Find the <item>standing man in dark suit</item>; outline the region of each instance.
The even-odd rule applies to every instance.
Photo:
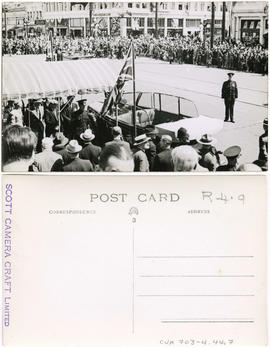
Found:
[[[86,131],[80,135],[80,137],[83,142],[83,148],[78,156],[82,159],[89,160],[94,167],[99,164],[99,158],[101,151],[101,147],[97,146],[93,144],[92,143],[95,137],[91,129],[86,129]]]
[[[58,116],[57,114],[57,110],[58,102],[55,100],[49,100],[48,103],[49,104],[44,113],[44,118],[46,126],[46,137],[50,137],[55,131],[59,124]]]
[[[172,152],[171,146],[172,142],[172,137],[169,135],[162,135],[160,142],[160,146],[161,152],[157,154],[154,160],[153,167],[153,171],[162,172],[173,172],[174,170],[171,152]]]
[[[24,117],[24,124],[28,127],[35,133],[37,137],[37,141],[36,152],[38,153],[42,151],[42,139],[44,138],[45,134],[45,129],[44,125],[42,121],[42,117],[40,111],[40,105],[42,104],[42,100],[40,99],[37,99],[33,100],[29,100],[29,102],[28,106],[25,110]]]
[[[232,76],[235,74],[231,72],[229,73],[228,74],[228,80],[223,83],[222,90],[222,98],[224,99],[225,107],[225,118],[224,122],[229,122],[235,123],[234,118],[234,107],[235,101],[238,97],[238,90],[236,82],[232,80]]]

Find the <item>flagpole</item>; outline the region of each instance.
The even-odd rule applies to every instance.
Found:
[[[132,52],[132,62],[133,80],[133,107],[132,111],[133,125],[133,132],[132,137],[133,135],[133,141],[137,135],[136,122],[136,93],[135,76],[135,63],[134,48],[134,44],[132,40],[132,48],[131,46]]]
[[[115,110],[116,122],[116,126],[118,126],[118,105],[116,105]]]

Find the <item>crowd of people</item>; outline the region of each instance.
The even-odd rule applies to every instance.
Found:
[[[213,66],[220,68],[259,73],[264,74],[268,74],[268,51],[259,44],[254,45],[246,44],[229,39],[223,42],[217,39],[211,49],[209,40],[203,41],[197,36],[188,36],[162,37],[156,38],[150,35],[142,35],[133,39],[136,55],[167,61],[171,63],[204,65],[208,67]],[[131,38],[125,37],[72,38],[55,37],[52,43],[53,53],[56,60],[61,60],[65,57],[71,57],[78,56],[90,58],[101,58],[107,57],[111,58],[122,59],[127,52]],[[51,45],[47,37],[35,37],[20,39],[4,39],[2,45],[2,54],[45,54],[51,57]]]
[[[181,127],[177,133],[177,142],[173,142],[171,135],[167,134],[160,135],[157,128],[153,125],[146,126],[144,133],[139,135],[130,141],[123,136],[122,129],[117,125],[111,128],[110,136],[106,140],[100,136],[100,132],[104,135],[100,128],[99,117],[93,114],[87,107],[87,99],[82,99],[75,103],[74,96],[69,96],[66,103],[62,106],[61,119],[59,123],[58,102],[54,100],[29,100],[28,105],[24,106],[20,100],[10,100],[7,104],[4,111],[3,144],[3,171],[70,172],[92,172],[96,171],[119,172],[134,172],[211,171],[258,171],[267,170],[268,158],[268,119],[264,119],[263,126],[264,132],[259,138],[259,156],[253,163],[239,164],[239,158],[241,154],[241,148],[236,145],[231,146],[223,152],[217,148],[216,139],[209,134],[205,134],[199,139],[191,139],[187,129]]]

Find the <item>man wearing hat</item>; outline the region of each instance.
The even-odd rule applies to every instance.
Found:
[[[67,146],[66,149],[68,153],[71,160],[68,164],[63,166],[63,171],[68,172],[91,172],[93,171],[93,167],[90,161],[88,160],[81,159],[79,158],[79,154],[83,147],[78,144],[77,140],[71,140]]]
[[[216,171],[216,168],[220,165],[220,161],[219,154],[223,153],[222,152],[217,150],[213,145],[216,143],[216,139],[211,136],[212,135],[205,134],[199,139],[197,141],[200,146],[201,147],[197,150],[200,156],[199,163],[202,167],[206,168],[210,171]]]
[[[59,124],[59,122],[57,112],[58,101],[52,99],[48,101],[48,106],[45,110],[44,114],[44,118],[46,126],[46,136],[49,137],[54,133],[56,128]]]
[[[134,163],[134,171],[137,172],[149,172],[149,163],[146,154],[146,150],[149,149],[149,142],[150,138],[145,135],[147,134],[143,134],[138,136],[133,140],[135,140],[133,153]]]
[[[83,147],[79,155],[81,159],[89,160],[92,164],[93,166],[98,165],[99,161],[99,157],[101,152],[101,147],[91,144],[95,137],[95,135],[93,134],[91,129],[86,129],[85,132],[80,135],[80,139],[81,139],[83,143]]]
[[[66,145],[69,143],[69,139],[65,137],[63,133],[61,132],[57,132],[56,134],[55,132],[55,137],[53,141],[54,142],[53,151],[57,154],[61,155],[63,162],[64,165],[69,163],[71,160],[71,159],[66,149]]]
[[[235,123],[234,118],[234,109],[235,99],[238,98],[238,90],[236,82],[232,80],[232,75],[233,77],[234,73],[230,72],[226,75],[228,75],[228,80],[223,83],[222,90],[222,98],[224,99],[225,107],[225,118],[224,122],[229,122]]]
[[[171,156],[172,151],[171,147],[172,143],[172,137],[169,135],[162,135],[160,142],[160,146],[161,152],[155,156],[153,167],[153,171],[160,172],[170,172],[174,171],[174,168],[172,160],[172,154]]]
[[[72,114],[71,119],[70,125],[71,131],[71,137],[80,141],[80,135],[85,132],[86,129],[91,128],[90,118],[90,114],[89,113],[86,109],[86,104],[87,100],[85,99],[80,99],[82,100],[78,100],[79,109]]]
[[[28,127],[36,134],[37,138],[37,144],[36,148],[37,152],[41,152],[42,150],[42,139],[44,138],[45,134],[45,129],[44,125],[42,121],[42,117],[40,111],[40,107],[42,103],[42,99],[32,99],[34,100],[29,100],[29,102],[28,106],[25,111],[24,116],[24,124]]]
[[[117,126],[115,126],[112,128],[112,132],[113,140],[109,142],[107,142],[106,141],[105,146],[108,146],[112,144],[116,143],[125,147],[127,151],[131,151],[129,143],[123,140],[122,130],[121,127]]]
[[[227,164],[225,165],[219,166],[217,169],[217,171],[237,171],[238,167],[238,159],[240,156],[241,150],[240,146],[231,146],[225,150],[223,154],[227,159]]]

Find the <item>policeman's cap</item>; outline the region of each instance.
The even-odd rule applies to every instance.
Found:
[[[79,105],[87,101],[87,99],[81,99],[77,101]]]
[[[225,153],[223,153],[225,157],[229,158],[233,158],[239,156],[239,155],[241,152],[241,147],[239,146],[232,146],[228,148],[223,152]]]

